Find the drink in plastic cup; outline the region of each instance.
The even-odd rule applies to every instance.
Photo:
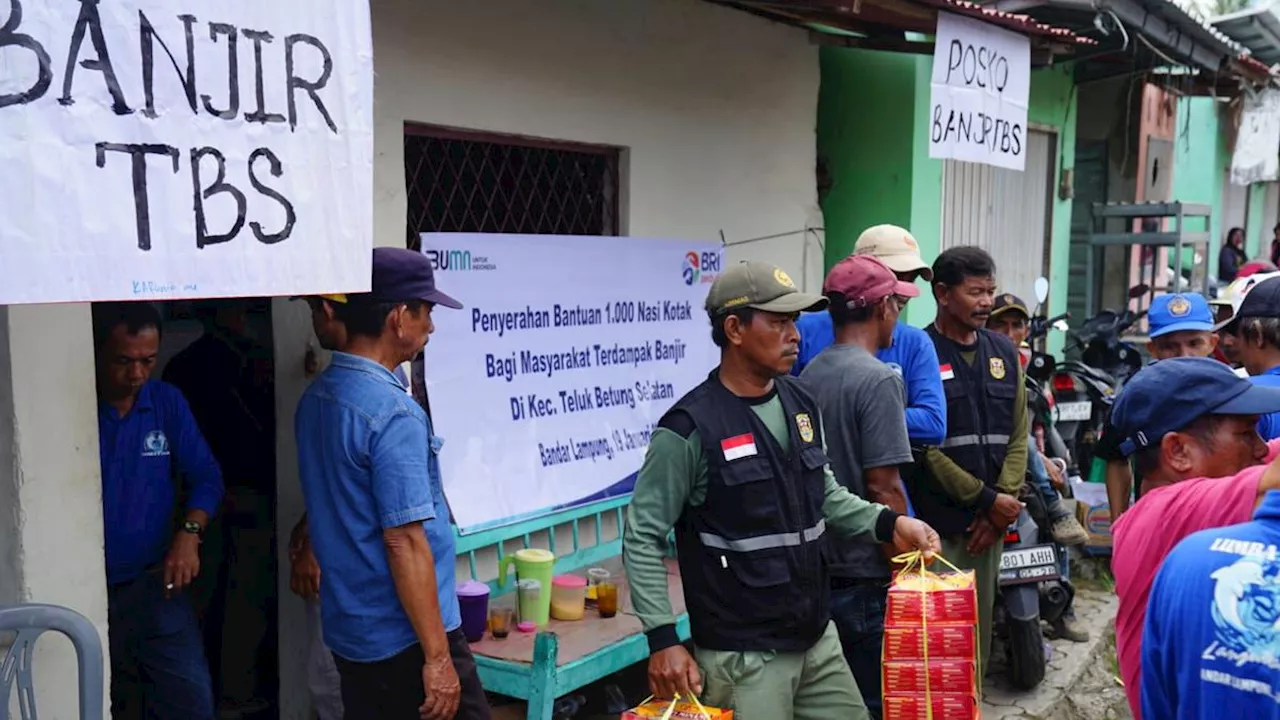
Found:
[[[617,586],[609,582],[604,582],[597,585],[597,608],[601,618],[610,618],[615,616],[617,612],[618,598]]]
[[[489,625],[492,636],[496,639],[503,639],[508,636],[514,623],[514,608],[492,608],[489,613]]]

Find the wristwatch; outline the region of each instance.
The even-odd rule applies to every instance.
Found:
[[[200,524],[194,521],[186,521],[181,528],[183,532],[194,535],[201,538],[205,529]]]

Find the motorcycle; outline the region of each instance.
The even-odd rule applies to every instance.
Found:
[[[1033,490],[1022,495],[1027,505],[1013,524],[1007,529],[999,573],[1000,592],[996,596],[994,626],[996,635],[1002,639],[1006,649],[1009,681],[1018,689],[1029,690],[1037,686],[1045,676],[1047,662],[1045,645],[1041,629],[1041,621],[1053,622],[1060,618],[1072,600],[1074,591],[1070,584],[1062,579],[1059,566],[1059,548],[1052,543],[1041,543],[1039,525],[1033,517],[1032,507],[1037,503],[1043,511],[1043,504],[1038,493]],[[1047,518],[1041,511],[1041,522],[1047,523]]]
[[[1121,335],[1145,315],[1145,310],[1136,313],[1126,307],[1123,311],[1104,310],[1084,322],[1079,329],[1069,335],[1079,353],[1080,360],[1067,360],[1054,368],[1051,380],[1056,407],[1055,424],[1077,469],[1092,472],[1094,450],[1109,416],[1111,406],[1117,393],[1126,381],[1143,366],[1141,351],[1121,339]],[[1130,289],[1128,296],[1132,299],[1146,295],[1150,288],[1143,283]]]

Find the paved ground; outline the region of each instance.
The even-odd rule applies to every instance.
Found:
[[[1114,648],[1112,625],[1115,616],[1116,600],[1115,595],[1104,590],[1080,589],[1075,598],[1076,612],[1081,626],[1089,631],[1091,638],[1087,643],[1075,643],[1059,640],[1050,641],[1052,649],[1046,678],[1035,690],[1024,692],[1012,689],[1001,672],[1003,650],[997,645],[993,652],[992,671],[986,682],[983,710],[983,720],[1109,720],[1129,715],[1108,714],[1114,709],[1111,701],[1118,698],[1123,706],[1123,692],[1115,681]]]
[[[983,709],[983,720],[1126,720],[1130,718],[1122,690],[1115,679],[1118,672],[1114,659],[1114,643],[1112,627],[1116,606],[1116,597],[1109,590],[1080,588],[1076,593],[1076,611],[1082,626],[1090,632],[1091,641],[1079,644],[1056,640],[1050,642],[1052,651],[1045,680],[1032,692],[1013,691],[1000,672],[1003,649],[996,645],[992,671],[987,680]],[[629,671],[609,679],[623,688],[627,697],[643,697],[645,690],[643,666],[637,666]],[[524,719],[524,706],[518,703],[494,710],[494,720]],[[578,716],[581,720],[604,720],[618,717],[590,712]],[[598,687],[583,690],[592,700],[592,707],[597,708]]]

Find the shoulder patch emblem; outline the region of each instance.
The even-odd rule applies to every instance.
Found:
[[[800,438],[806,443],[810,443],[814,441],[815,434],[809,414],[805,413],[798,413],[795,417],[795,421]]]
[[[1006,369],[1002,358],[990,358],[989,365],[990,374],[994,379],[999,380],[1003,379],[1006,375]]]

